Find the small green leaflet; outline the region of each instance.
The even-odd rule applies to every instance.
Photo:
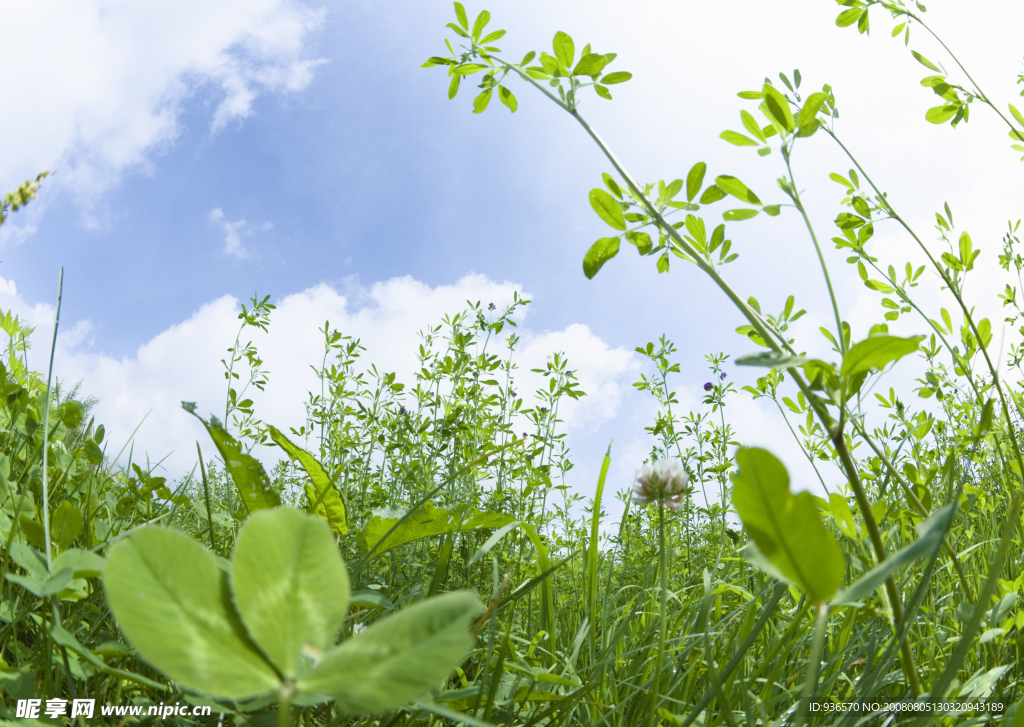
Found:
[[[611,85],[625,82],[631,79],[632,75],[630,72],[618,71],[606,75],[601,78],[601,82],[607,85]]]
[[[553,40],[553,48],[557,61],[568,70],[572,66],[575,53],[574,43],[570,36],[562,31],[557,31]]]
[[[459,2],[454,2],[454,7],[457,19],[460,25],[464,30],[468,30],[469,28],[467,15],[463,5]]]
[[[933,107],[926,112],[926,120],[934,124],[942,124],[955,116],[958,110],[958,105],[949,105]]]
[[[852,346],[844,356],[841,371],[842,377],[851,377],[861,373],[865,373],[875,368],[881,369],[888,364],[916,351],[924,337],[920,336],[905,338],[889,335],[881,335],[868,338]]]
[[[620,240],[617,236],[608,238],[601,238],[594,243],[584,257],[583,264],[584,273],[588,279],[592,279],[606,262],[618,255]]]
[[[923,65],[931,70],[940,73],[943,71],[941,69],[918,52],[911,50],[911,53],[916,60]]]
[[[715,183],[720,189],[729,194],[746,203],[760,205],[761,201],[747,186],[738,179],[732,176],[726,175],[721,175],[716,178]]]
[[[727,130],[720,134],[720,138],[728,142],[737,146],[757,146],[759,142],[735,131]]]
[[[687,196],[688,202],[692,202],[700,190],[702,185],[706,170],[706,163],[702,162],[697,162],[691,169],[687,175],[686,186]]]
[[[607,224],[615,229],[622,231],[626,230],[626,222],[621,208],[618,202],[607,192],[599,188],[590,190],[589,199],[591,205],[594,210]]]
[[[787,131],[792,131],[795,126],[795,122],[789,107],[789,104],[784,95],[772,86],[765,84],[762,91],[765,105],[770,115],[780,127]]]

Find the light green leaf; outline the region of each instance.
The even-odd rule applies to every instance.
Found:
[[[583,56],[572,71],[573,75],[594,76],[599,75],[608,62],[606,58],[603,54],[589,53]]]
[[[453,69],[453,73],[457,75],[469,75],[486,69],[488,66],[481,64],[476,64],[468,63],[457,66]]]
[[[707,167],[705,162],[696,162],[687,175],[686,186],[687,196],[688,202],[692,202],[697,195],[701,188]]]
[[[769,367],[775,369],[784,369],[804,365],[809,359],[804,356],[790,356],[771,351],[745,355],[740,357],[735,360],[736,365]]]
[[[232,562],[231,584],[237,608],[250,636],[280,673],[288,677],[295,677],[301,651],[307,647],[321,653],[332,645],[346,615],[350,594],[348,575],[332,534],[324,521],[291,508],[277,508],[256,513],[246,521],[238,536]]]
[[[60,553],[53,561],[53,572],[66,568],[72,570],[74,578],[91,578],[100,577],[105,569],[106,561],[97,553],[79,549],[69,549]]]
[[[816,92],[807,98],[799,114],[797,123],[801,128],[809,126],[815,119],[822,105],[827,99],[827,95],[821,92]]]
[[[618,71],[606,75],[601,78],[601,83],[607,85],[611,85],[626,82],[632,78],[632,74],[628,72]]]
[[[277,492],[273,489],[261,463],[251,456],[242,452],[237,442],[221,425],[214,416],[208,424],[192,410],[185,408],[202,422],[213,440],[240,495],[247,512],[251,513],[257,510],[279,506],[281,502]]]
[[[464,30],[468,30],[469,28],[467,15],[463,5],[459,2],[454,2],[454,7],[457,19],[460,25]]]
[[[499,98],[502,103],[510,109],[510,112],[514,113],[518,107],[518,103],[514,94],[507,88],[502,85],[498,85]]]
[[[1024,116],[1017,108],[1010,104],[1009,109],[1014,118],[1024,127]]]
[[[704,191],[699,201],[702,204],[709,204],[717,201],[723,199],[726,195],[722,189],[715,185],[709,185]]]
[[[574,42],[570,36],[562,31],[557,31],[553,40],[553,48],[557,61],[567,70],[572,68],[575,54]]]
[[[618,237],[600,238],[593,244],[584,257],[583,264],[584,273],[588,279],[592,279],[606,262],[616,256],[619,252],[620,240]]]
[[[765,137],[759,125],[752,115],[745,110],[741,110],[741,119],[746,130],[756,139],[761,142],[765,142]]]
[[[759,549],[786,579],[798,585],[816,602],[825,602],[833,596],[842,582],[845,569],[843,553],[823,522],[812,495],[806,491],[793,495],[789,489],[789,477],[782,463],[766,450],[755,448],[739,448],[736,457],[739,469],[734,477],[733,503],[744,525]]]
[[[911,53],[916,60],[923,65],[931,70],[936,71],[934,72],[942,73],[942,70],[936,65],[919,53],[911,49]]]
[[[762,91],[766,109],[770,115],[781,128],[787,131],[792,131],[795,127],[794,119],[785,96],[771,85],[765,84]]]
[[[589,194],[589,200],[592,207],[597,214],[610,226],[615,229],[623,231],[627,229],[626,223],[622,209],[619,203],[609,193],[602,189],[598,188],[593,188]]]
[[[489,21],[491,16],[488,10],[483,10],[478,15],[474,23],[471,33],[474,39],[477,39]]]
[[[864,11],[864,8],[860,7],[854,7],[846,10],[840,13],[836,20],[836,25],[839,27],[847,27],[857,22]]]
[[[757,146],[759,142],[735,131],[727,130],[720,133],[720,138],[732,144],[739,146]]]
[[[459,591],[427,599],[386,618],[327,653],[321,662],[296,681],[300,694],[307,698],[323,695],[333,696],[338,711],[349,713],[377,713],[402,706],[438,684],[461,662],[472,645],[471,623],[484,609],[477,596],[469,591]]]
[[[286,452],[291,459],[299,463],[309,478],[311,483],[305,485],[305,491],[312,508],[312,512],[327,521],[333,531],[340,534],[347,534],[349,531],[345,504],[330,478],[321,465],[312,455],[295,445],[273,426],[269,426],[268,431],[273,441]]]
[[[375,557],[403,544],[442,534],[485,528],[499,528],[515,519],[509,516],[472,510],[463,518],[456,512],[438,508],[428,501],[399,525],[401,518],[387,518],[376,516],[370,519],[358,536],[359,544],[366,553],[372,550]]]
[[[723,219],[727,221],[741,221],[753,218],[759,213],[759,210],[753,209],[735,209],[724,212],[723,214]]]
[[[748,187],[738,179],[734,177],[726,175],[721,175],[716,178],[715,183],[718,187],[727,193],[749,204],[761,205],[761,201]]]
[[[474,99],[473,106],[473,113],[482,113],[487,108],[493,92],[493,88],[488,88],[483,91]]]
[[[930,108],[926,113],[926,120],[934,124],[943,124],[957,114],[959,106],[955,105],[947,105]]]
[[[250,641],[233,607],[226,574],[206,549],[188,536],[168,529],[148,526],[138,530],[111,548],[108,554],[104,582],[109,604],[121,630],[143,658],[185,687],[214,696],[236,699],[255,696],[275,689],[279,682],[274,669]]]
[[[905,338],[889,335],[879,335],[864,340],[853,345],[844,356],[840,374],[845,378],[854,376],[859,373],[865,373],[875,368],[881,369],[889,363],[917,351],[923,336],[917,336]]]

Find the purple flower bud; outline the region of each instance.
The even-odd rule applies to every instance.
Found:
[[[540,413],[545,413],[548,411],[548,407],[544,407],[544,406],[540,407]]]
[[[720,379],[723,380],[726,378],[727,378],[727,374],[724,372],[723,371],[720,375]]]
[[[706,382],[703,387],[705,391],[710,391],[714,388],[714,384],[711,382]]]
[[[400,406],[399,411],[398,410],[399,415],[405,415],[408,413],[404,406]]]
[[[511,391],[510,392],[510,396],[514,398],[517,397],[517,392],[513,390]]]
[[[496,309],[496,307],[494,303],[493,302],[488,304],[488,310],[490,310],[492,311]]]

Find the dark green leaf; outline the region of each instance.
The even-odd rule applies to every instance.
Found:
[[[311,454],[295,445],[272,425],[267,427],[272,440],[287,453],[292,460],[299,463],[311,481],[305,485],[305,491],[313,513],[325,519],[333,531],[339,534],[345,534],[349,532],[346,507],[338,491],[321,465]]]
[[[842,551],[824,524],[812,495],[806,490],[795,495],[790,492],[788,474],[780,461],[764,449],[740,448],[736,455],[738,470],[734,478],[733,503],[746,529],[759,549],[785,579],[801,587],[815,603],[825,602],[833,596],[841,584],[845,570],[845,561]]]
[[[592,207],[599,217],[609,225],[615,229],[623,231],[626,230],[626,222],[620,204],[607,192],[599,188],[593,188],[589,194],[589,200]]]
[[[584,271],[587,278],[593,278],[603,265],[618,254],[620,242],[619,237],[612,237],[608,238],[602,238],[595,242],[584,257],[583,266]]]
[[[451,511],[436,507],[428,501],[402,522],[400,518],[371,517],[358,536],[359,544],[365,552],[373,551],[374,558],[400,545],[429,537],[456,532],[485,528],[498,528],[514,520],[512,517],[495,513],[471,511],[463,517]]]

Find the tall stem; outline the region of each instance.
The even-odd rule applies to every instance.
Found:
[[[659,572],[660,607],[659,612],[659,635],[655,669],[646,722],[647,727],[653,724],[660,698],[661,675],[664,663],[665,645],[667,633],[666,615],[667,609],[667,561],[666,542],[664,522],[664,502],[658,502],[659,522],[659,551],[660,555]]]

